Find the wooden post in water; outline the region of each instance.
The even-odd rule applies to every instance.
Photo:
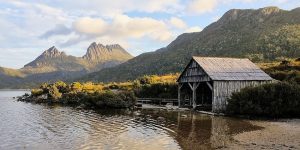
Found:
[[[180,107],[181,97],[181,87],[184,85],[179,83],[178,86],[178,109]]]

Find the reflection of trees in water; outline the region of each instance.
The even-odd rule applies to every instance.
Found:
[[[228,125],[228,120],[220,117],[212,117],[212,122],[211,135],[210,140],[213,148],[223,148],[227,146],[230,140],[231,136],[228,131],[230,127]]]
[[[189,112],[174,112],[178,114],[176,120],[177,120],[176,127],[169,127],[176,132],[176,134],[172,134],[182,149],[208,149],[225,148],[231,141],[232,135],[241,132],[254,130],[258,128],[245,121],[241,119],[237,119],[226,117],[221,117],[205,115],[197,113]]]
[[[179,144],[183,149],[211,149],[210,139],[211,133],[211,128],[212,124],[211,117],[209,116],[195,115],[195,114],[191,112],[187,114],[180,112],[178,114],[178,120],[177,129],[175,129],[177,133],[177,136],[175,137]]]

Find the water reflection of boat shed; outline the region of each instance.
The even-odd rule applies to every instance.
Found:
[[[193,57],[177,80],[178,84],[178,99],[179,107],[191,106],[194,108],[199,107],[202,109],[211,110],[214,112],[223,112],[226,108],[227,100],[233,92],[238,91],[245,87],[251,86],[255,86],[266,83],[272,81],[272,78],[263,71],[248,59],[228,58],[204,57]]]

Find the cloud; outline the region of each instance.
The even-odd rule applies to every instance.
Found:
[[[189,28],[185,31],[187,33],[198,32],[202,31],[202,28],[198,26],[194,26]]]
[[[143,12],[151,12],[149,13],[158,12],[164,12],[171,13],[178,10],[181,7],[179,3],[181,1],[177,0],[150,0],[152,1],[146,0],[133,0],[131,4],[131,10],[135,10]]]
[[[187,27],[186,23],[182,20],[178,18],[174,17],[173,16],[170,20],[171,25],[172,25],[177,28],[179,29],[183,29]]]
[[[67,35],[71,33],[72,31],[72,30],[64,25],[60,24],[57,25],[52,29],[49,30],[40,36],[40,38],[44,39],[48,38],[52,36],[61,35]]]
[[[106,37],[103,39],[112,39],[110,40],[122,38],[127,39],[133,38],[134,39],[145,38],[143,37],[149,38],[160,41],[169,41],[172,37],[172,33],[165,22],[151,18],[145,17],[130,17],[126,15],[115,15],[110,21],[106,21],[101,18],[91,18],[83,17],[85,18],[80,18],[73,23],[73,30],[79,35],[76,37],[74,37],[62,44],[64,46],[68,46],[76,43],[83,39],[94,38],[100,38]]]
[[[111,0],[107,1],[103,0],[91,0],[87,2],[85,1],[64,0],[63,2],[60,0],[51,0],[53,1],[49,1],[49,3],[54,3],[59,4],[60,7],[66,8],[69,10],[75,11],[82,10],[82,12],[89,12],[94,11],[104,16],[111,16],[117,14],[122,14],[126,12],[134,12],[132,11],[145,12],[149,13],[160,12],[173,13],[178,10],[182,7],[180,4],[180,0],[150,0],[152,1],[146,0]]]
[[[111,35],[123,36],[127,36],[131,38],[134,38],[149,37],[156,40],[165,41],[169,40],[172,36],[171,32],[168,28],[167,24],[165,22],[151,18],[145,17],[131,17],[124,15],[117,15],[113,20],[110,26],[111,27],[109,31]]]
[[[103,19],[99,18],[95,18],[85,17],[77,20],[73,23],[73,27],[77,32],[85,34],[93,35],[97,35],[101,34],[105,31],[107,27],[107,24]]]
[[[190,13],[191,14],[201,14],[213,11],[216,7],[218,4],[217,0],[192,0],[191,2],[187,4],[187,6],[186,11]]]
[[[66,40],[57,41],[54,43],[58,43],[59,46],[64,48],[67,47],[75,45],[78,45],[79,43],[86,42],[88,40],[95,39],[95,36],[80,35],[76,34],[72,34],[71,36],[70,34]]]
[[[142,52],[153,50],[166,45],[175,37],[184,32],[197,32],[202,30],[198,25],[204,26],[218,18],[213,16],[219,16],[227,10],[234,7],[241,8],[247,7],[258,8],[270,5],[280,6],[285,9],[291,9],[300,5],[299,1],[293,0],[150,0],[111,0],[107,1],[103,0],[78,1],[70,0],[54,0],[48,1],[32,0],[28,1],[20,0],[0,0],[0,56],[10,56],[5,54],[4,50],[14,49],[18,54],[18,48],[22,54],[27,53],[20,49],[25,49],[37,55],[43,50],[53,45],[58,45],[69,51],[71,55],[81,56],[80,50],[85,49],[89,43],[93,41],[106,43],[119,43],[125,46],[135,54]],[[202,17],[207,17],[205,21]],[[9,59],[14,58],[12,55]],[[4,64],[3,60],[0,65]]]

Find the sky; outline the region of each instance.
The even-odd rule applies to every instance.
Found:
[[[81,0],[0,0],[0,66],[18,69],[33,60],[43,52],[52,46],[56,46],[60,51],[64,51],[68,54],[80,57],[84,55],[89,45],[93,42],[104,44],[119,44],[134,56],[161,48],[166,46],[182,33],[195,32],[199,32],[209,24],[218,20],[227,11],[231,9],[255,9],[270,6],[276,6],[282,9],[290,10],[300,6],[300,0],[108,0],[91,0],[87,1]]]

